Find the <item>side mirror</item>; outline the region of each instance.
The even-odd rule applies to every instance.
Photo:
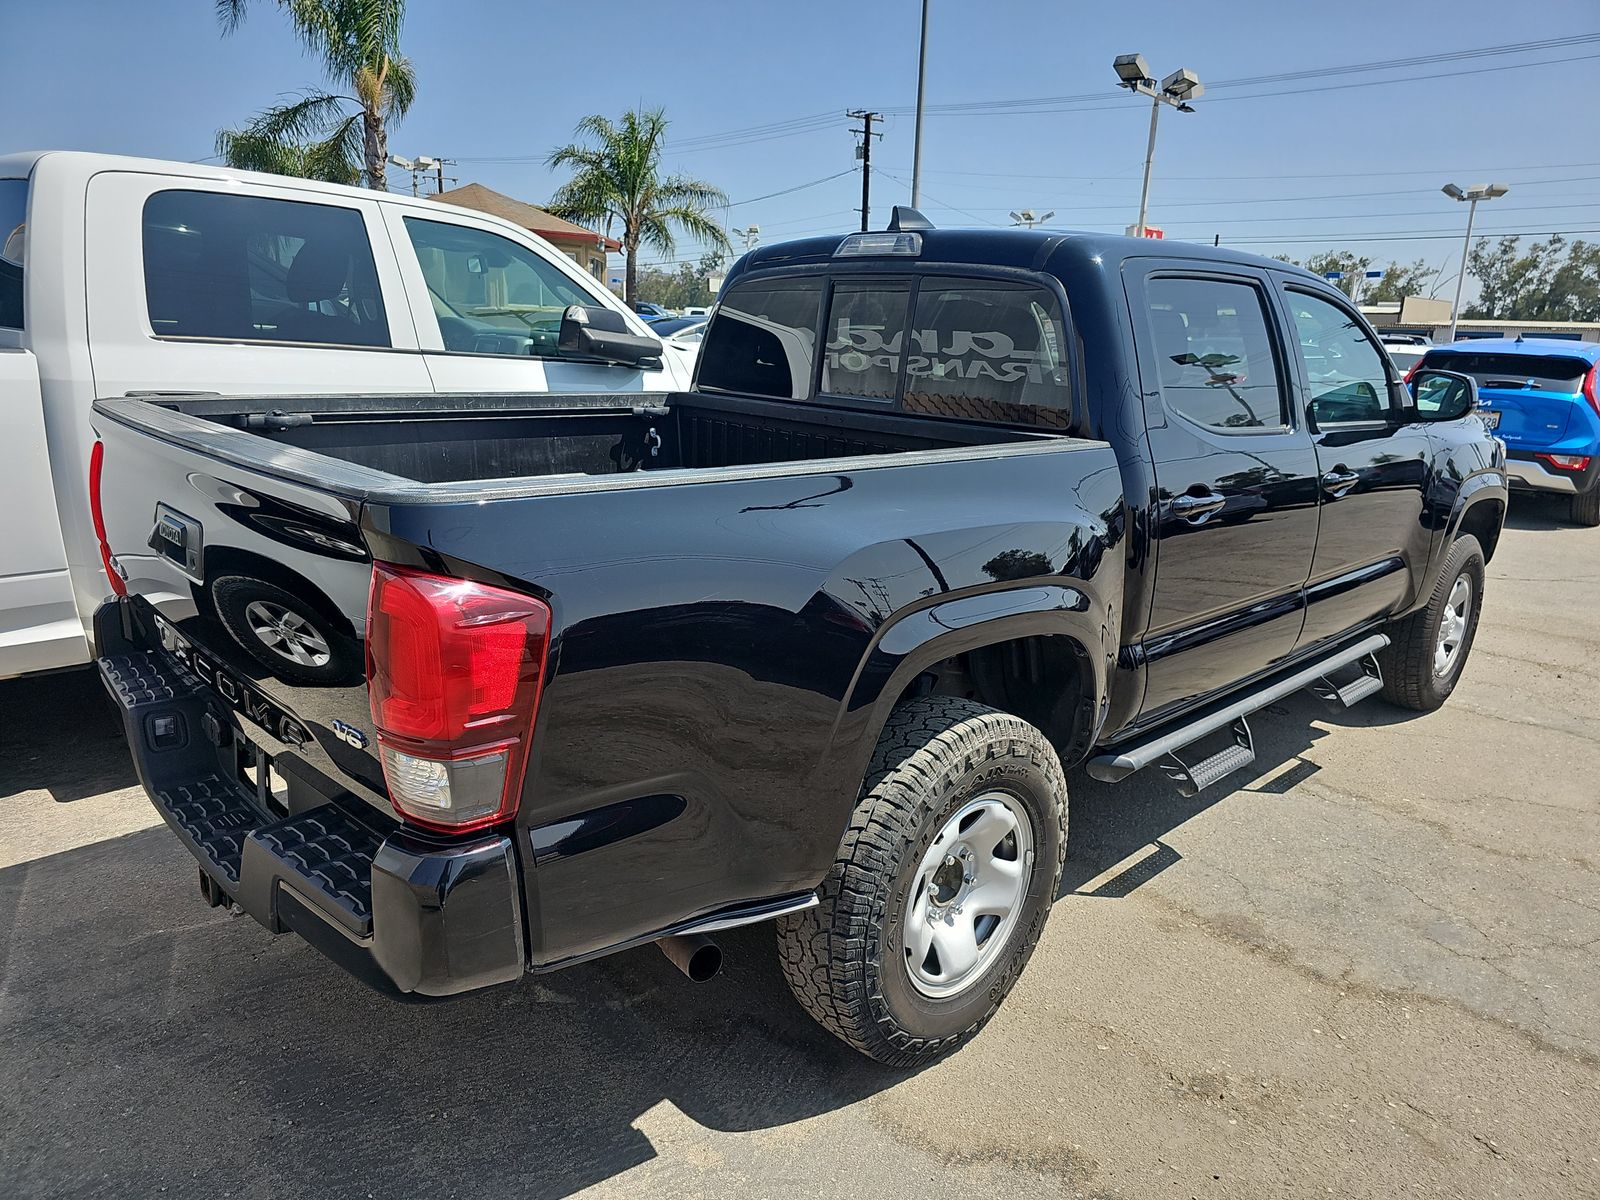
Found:
[[[607,308],[570,305],[563,313],[558,336],[558,349],[564,355],[605,360],[625,365],[637,366],[651,360],[659,360],[662,353],[662,344],[658,338],[632,333],[623,315]]]
[[[1422,421],[1451,421],[1461,419],[1476,410],[1478,403],[1478,384],[1472,377],[1460,373],[1433,369],[1420,369],[1413,374],[1409,386],[1418,419]]]

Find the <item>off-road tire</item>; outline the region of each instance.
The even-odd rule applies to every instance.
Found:
[[[211,580],[209,586],[213,606],[224,627],[243,650],[274,675],[294,684],[317,686],[348,686],[360,681],[364,674],[364,653],[358,641],[340,630],[337,624],[317,606],[275,584],[251,576],[221,575]],[[295,663],[261,642],[250,626],[246,611],[251,603],[258,600],[290,610],[313,628],[329,648],[329,662],[318,666]]]
[[[870,762],[861,794],[831,870],[819,887],[819,906],[779,920],[778,937],[784,975],[801,1006],[830,1033],[881,1063],[902,1066],[920,1065],[950,1052],[974,1036],[993,1015],[1031,956],[1051,907],[1063,868],[1067,831],[1067,792],[1060,761],[1045,735],[1024,720],[973,701],[951,697],[928,697],[901,704],[889,718]],[[929,999],[912,986],[900,942],[900,927],[920,860],[949,816],[974,796],[999,787],[1022,802],[1033,826],[1033,862],[1017,923],[992,963],[960,993],[944,1000]]]
[[[1600,526],[1600,482],[1587,491],[1573,496],[1570,503],[1570,516],[1572,521],[1580,526],[1591,527]]]
[[[1377,654],[1383,678],[1383,698],[1398,706],[1424,712],[1437,710],[1453,692],[1470,654],[1484,600],[1485,561],[1480,544],[1473,535],[1462,535],[1454,541],[1438,574],[1427,604],[1415,613],[1391,625],[1388,631],[1392,643]],[[1441,622],[1454,583],[1465,573],[1472,586],[1471,606],[1462,643],[1449,671],[1443,676],[1434,673],[1434,654]]]

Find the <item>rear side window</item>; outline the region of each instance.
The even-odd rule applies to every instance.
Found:
[[[28,181],[23,179],[2,179],[0,183],[0,327],[24,329],[24,275]]]
[[[1480,353],[1436,350],[1428,353],[1424,361],[1424,366],[1470,375],[1481,387],[1501,390],[1538,390],[1578,394],[1590,365],[1586,360],[1555,355]]]
[[[1319,426],[1387,420],[1390,408],[1386,354],[1370,339],[1357,320],[1343,308],[1327,300],[1290,289],[1286,295],[1295,324],[1299,352],[1306,369],[1312,415]]]
[[[802,400],[809,396],[822,291],[821,280],[811,278],[782,281],[755,281],[733,285],[722,297],[702,347],[696,385],[706,390],[732,392],[779,399]]]
[[[591,305],[595,298],[565,274],[531,250],[495,233],[449,223],[406,217],[405,226],[422,271],[446,350],[464,353],[556,356],[562,315],[569,305]]]
[[[376,347],[390,346],[390,335],[364,219],[355,209],[294,201],[197,191],[163,191],[150,196],[143,210],[143,255],[148,316],[156,335]]]
[[[905,412],[1066,430],[1071,424],[1071,398],[1063,352],[1064,332],[1054,294],[1039,285],[984,280],[929,277],[920,282],[911,333],[903,403]]]
[[[1148,280],[1146,294],[1162,397],[1167,407],[1199,425],[1223,432],[1277,431],[1289,425],[1261,290],[1249,283],[1210,279],[1158,277]]]
[[[861,398],[891,400],[896,397],[910,296],[909,283],[851,280],[834,284],[825,330],[826,342],[820,389],[822,393]]]

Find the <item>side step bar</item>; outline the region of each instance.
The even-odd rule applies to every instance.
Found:
[[[1388,635],[1374,634],[1307,665],[1285,677],[1245,695],[1190,722],[1145,741],[1091,758],[1085,766],[1091,777],[1106,782],[1118,782],[1139,770],[1158,763],[1186,796],[1255,761],[1246,716],[1293,693],[1311,686],[1317,695],[1351,704],[1382,687],[1374,654],[1389,644]],[[1190,767],[1176,753],[1208,736],[1231,728],[1235,744]],[[1341,689],[1324,678],[1357,661],[1362,665],[1362,676]]]

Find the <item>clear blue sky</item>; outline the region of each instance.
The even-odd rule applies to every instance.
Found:
[[[1383,263],[1426,257],[1453,272],[1465,211],[1438,193],[1442,182],[1508,181],[1513,193],[1479,209],[1484,231],[1600,230],[1600,130],[1591,100],[1600,69],[1600,41],[1565,41],[1600,33],[1596,0],[1547,0],[1522,8],[1485,0],[1347,0],[1335,6],[1264,0],[1093,5],[1047,0],[932,0],[923,208],[939,224],[1007,223],[1010,208],[1054,209],[1053,226],[1117,231],[1135,219],[1149,108],[1115,89],[1109,61],[1119,52],[1142,51],[1159,75],[1185,65],[1213,85],[1194,115],[1163,113],[1150,220],[1172,235],[1297,256],[1349,245]],[[403,37],[420,79],[418,104],[391,136],[391,151],[457,158],[449,173],[538,203],[556,183],[541,162],[587,112],[614,114],[635,103],[665,106],[673,123],[667,165],[718,183],[733,200],[728,225],[760,224],[764,240],[853,228],[861,181],[856,173],[766,199],[755,199],[854,167],[847,107],[888,112],[875,153],[874,224],[909,193],[919,0],[558,4],[513,0],[413,0]],[[210,156],[217,126],[241,122],[281,94],[323,82],[270,0],[257,0],[241,32],[223,38],[208,0],[2,0],[9,57],[0,85],[8,149],[81,148],[190,160]],[[1564,39],[1545,49],[1279,82],[1228,85],[1224,82],[1544,40]],[[935,106],[1065,97],[1078,99],[944,112]]]

